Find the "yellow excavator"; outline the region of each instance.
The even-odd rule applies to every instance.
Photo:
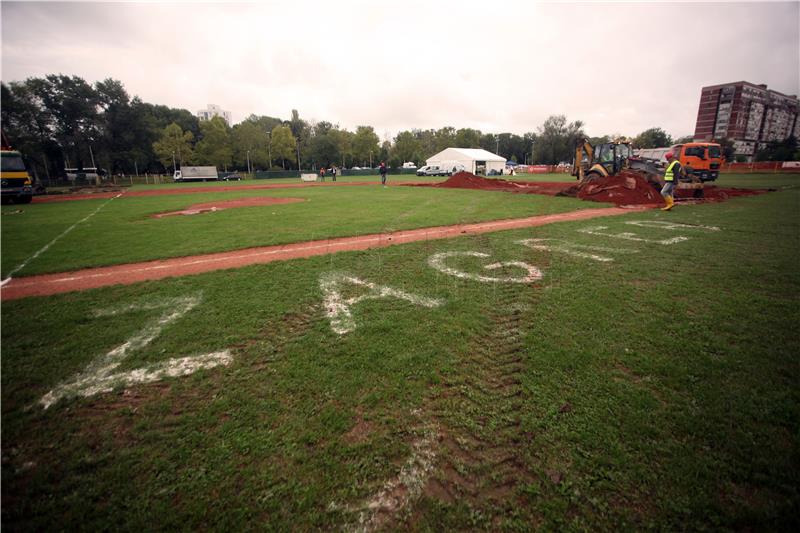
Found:
[[[652,161],[639,158],[634,155],[631,143],[625,139],[619,139],[594,146],[586,139],[581,139],[576,146],[575,157],[571,174],[582,183],[586,183],[592,180],[608,176],[614,176],[625,170],[632,171],[640,174],[650,185],[659,191],[663,185],[663,171]],[[702,183],[692,179],[691,174],[679,179],[678,189],[695,189],[695,196],[702,196]]]

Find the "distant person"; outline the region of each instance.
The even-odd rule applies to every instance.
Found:
[[[381,177],[381,182],[384,188],[385,186],[386,188],[387,167],[384,161],[381,161],[380,165],[379,170]]]
[[[332,181],[335,182],[336,182],[337,173],[337,169],[335,165],[331,167],[331,171]]]
[[[681,165],[672,152],[668,152],[664,157],[667,159],[668,165],[665,171],[664,178],[665,183],[661,191],[661,195],[664,197],[666,204],[661,210],[668,211],[674,207],[674,191],[679,178],[684,173]]]
[[[324,182],[325,180],[325,168],[323,167],[321,167],[319,173],[320,181]]]

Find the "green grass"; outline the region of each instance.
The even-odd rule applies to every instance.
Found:
[[[385,529],[448,530],[792,530],[797,528],[800,367],[798,363],[800,192],[782,177],[757,182],[787,189],[761,196],[616,217],[262,265],[183,278],[2,303],[3,525],[11,530],[90,529],[347,530],[356,524],[361,506],[399,474],[426,431],[435,431],[433,467],[421,492],[401,512],[384,516]],[[143,310],[96,318],[95,310],[148,304],[199,294],[203,301],[122,364],[125,371],[162,360],[229,348],[235,356],[232,365],[83,399],[65,400],[45,411],[34,405],[47,391],[134,335],[163,311]],[[356,330],[341,336],[333,332],[323,310],[319,278],[330,272],[346,272],[372,282],[444,302],[431,310],[394,298],[365,300],[352,306]],[[485,283],[454,278],[426,265],[433,253],[478,250],[490,258],[452,257],[447,264],[472,273],[493,261],[523,261],[541,267],[544,278],[531,284]],[[601,263],[561,253],[532,250],[515,242],[527,238],[547,238],[630,251],[610,254],[614,262]],[[580,233],[578,229],[597,225],[655,240],[684,234],[690,240],[669,246]],[[674,231],[624,224],[636,220],[677,222],[695,226]],[[519,274],[515,266],[481,272],[491,276]],[[363,294],[364,288],[346,287],[344,297]],[[697,225],[718,226],[721,231],[703,231]]]
[[[402,187],[359,186],[199,193],[195,194],[71,201],[23,206],[3,206],[2,245],[2,271],[3,277],[68,228],[96,211],[93,216],[76,227],[15,275],[20,276],[139,261],[343,236],[555,213],[599,206],[573,199],[464,190]],[[303,198],[299,203],[225,210],[197,215],[152,219],[152,214],[183,209],[193,204],[219,200],[261,196]]]

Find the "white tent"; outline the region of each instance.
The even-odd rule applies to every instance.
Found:
[[[476,174],[489,174],[492,170],[501,173],[505,167],[506,159],[502,157],[482,149],[460,148],[448,148],[425,160],[427,165],[437,165],[449,170],[462,167],[467,171]]]

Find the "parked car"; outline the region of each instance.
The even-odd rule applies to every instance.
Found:
[[[444,176],[449,174],[446,169],[437,165],[426,165],[417,170],[416,173],[419,176]]]
[[[229,174],[222,177],[221,180],[227,181],[231,181],[236,180],[234,181],[239,181],[241,180],[241,176],[237,173],[231,173],[233,174]]]

